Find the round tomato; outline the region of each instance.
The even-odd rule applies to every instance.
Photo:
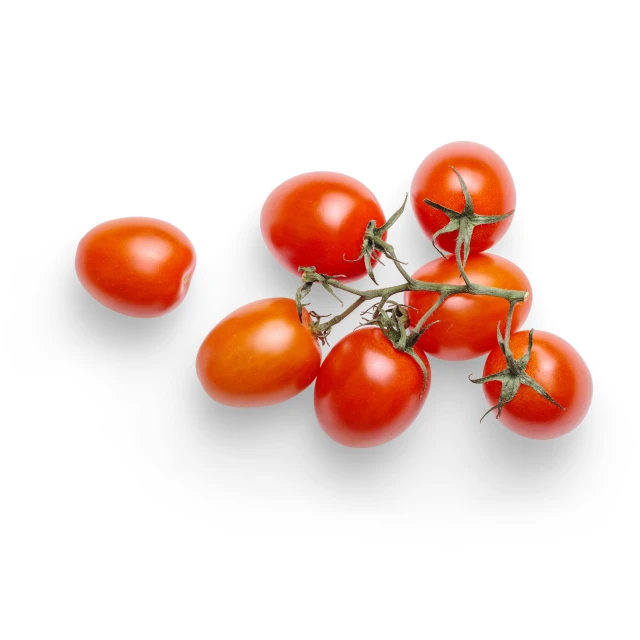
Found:
[[[289,179],[274,190],[265,201],[261,215],[261,230],[266,243],[271,252],[282,266],[299,276],[299,267],[315,266],[317,272],[331,276],[344,275],[344,281],[356,280],[366,275],[365,263],[359,258],[368,222],[374,220],[378,228],[386,222],[385,217],[376,198],[362,183],[346,175],[330,172],[311,172]]]
[[[593,388],[591,375],[583,359],[571,345],[556,335],[542,331],[534,331],[531,355],[524,372],[544,389],[562,408],[558,407],[526,384],[521,384],[512,400],[503,405],[499,418],[502,423],[517,434],[534,439],[549,439],[561,436],[572,430],[583,420],[590,406]],[[503,371],[507,366],[505,356],[497,345],[488,355],[484,368],[483,376],[493,375]],[[522,331],[511,335],[510,348],[516,360],[522,357],[528,350],[529,331]],[[500,381],[490,381],[483,384],[484,393],[491,406],[497,405],[502,387]]]
[[[177,306],[187,293],[196,262],[195,252],[190,240],[178,229],[169,223],[151,218],[134,217],[112,220],[96,226],[83,237],[77,248],[75,266],[78,277],[85,289],[97,300],[110,309],[129,316],[149,318],[163,315]]]
[[[213,399],[223,404],[239,407],[253,407],[275,404],[291,398],[306,388],[316,377],[321,363],[321,348],[310,329],[310,314],[303,308],[301,325],[294,300],[285,298],[272,298],[254,302],[239,308],[217,324],[204,340],[198,352],[196,364],[197,374],[204,389]]]
[[[409,355],[396,350],[380,329],[375,327],[368,327],[356,331],[346,336],[332,348],[321,367],[315,386],[315,410],[320,424],[325,432],[338,443],[352,447],[371,447],[390,441],[407,429],[417,416],[425,401],[430,387],[431,375],[428,359],[418,346],[414,350],[424,363],[427,371],[426,385],[423,392],[424,378],[420,365]]]
[[[496,333],[499,320],[505,326],[509,305],[508,301],[495,297],[464,294],[449,297],[429,318],[429,322],[440,321],[426,330],[417,343],[428,353],[445,360],[466,360],[486,354],[497,344]],[[527,290],[529,294],[527,300],[515,306],[512,322],[512,330],[516,331],[526,320],[532,304],[531,286],[524,272],[507,259],[494,255],[485,253],[470,255],[465,271],[473,284],[516,290]],[[413,276],[416,280],[449,284],[463,284],[454,255],[431,261],[419,269]],[[405,293],[405,303],[408,307],[411,324],[415,326],[421,318],[439,298],[439,293],[413,291]]]
[[[510,173],[504,161],[493,151],[487,147],[473,142],[454,142],[440,147],[427,156],[417,169],[411,185],[411,197],[413,209],[420,224],[429,238],[450,222],[449,216],[423,201],[427,199],[461,214],[465,206],[465,199],[458,176],[453,169],[457,170],[465,182],[473,203],[474,213],[481,216],[507,214],[515,209],[516,201],[515,187]],[[474,228],[470,245],[471,252],[481,252],[491,247],[504,235],[511,224],[513,215],[498,222],[478,225]],[[436,245],[445,252],[454,253],[458,232],[454,231],[437,236]]]

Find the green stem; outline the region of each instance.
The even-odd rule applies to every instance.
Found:
[[[507,300],[510,304],[510,312],[516,303],[525,301],[529,295],[527,291],[510,290],[474,284],[455,285],[420,281],[409,276],[406,283],[384,288],[368,290],[359,290],[348,286],[333,278],[329,278],[325,281],[328,286],[356,295],[358,299],[344,311],[325,322],[316,324],[313,329],[315,334],[324,335],[334,326],[346,318],[364,302],[378,298],[386,300],[400,293],[412,291],[426,291],[440,293],[440,297],[421,319],[414,329],[414,333],[420,331],[429,317],[451,296],[462,294],[491,296]],[[508,318],[508,330],[510,330],[512,312]]]
[[[338,315],[332,316],[332,318],[326,322],[317,324],[313,328],[314,333],[319,334],[325,334],[335,325],[342,321],[360,306],[364,302],[369,299],[361,296],[344,311]]]
[[[443,304],[450,294],[442,293],[438,299],[425,314],[421,317],[419,321],[413,329],[411,336],[408,342],[409,347],[413,347],[422,335],[430,325],[426,325],[426,322],[433,313]]]
[[[474,284],[455,285],[449,284],[429,282],[414,279],[409,276],[408,282],[390,287],[367,290],[359,290],[348,286],[333,278],[328,278],[326,282],[329,286],[352,294],[358,297],[357,301],[341,314],[333,317],[326,322],[316,325],[314,331],[319,332],[324,332],[347,317],[353,311],[365,301],[383,297],[387,299],[400,293],[412,291],[426,291],[439,293],[444,297],[438,306],[450,296],[462,294],[477,295],[482,295],[500,298],[515,303],[525,301],[529,295],[527,291],[510,290]]]
[[[332,327],[340,322],[368,300],[380,299],[373,320],[378,319],[387,301],[397,294],[414,291],[419,291],[438,293],[439,297],[429,310],[423,315],[407,341],[408,348],[412,348],[416,341],[428,327],[427,321],[440,306],[451,296],[463,294],[495,297],[509,301],[509,312],[507,320],[506,335],[507,341],[510,334],[512,316],[515,304],[525,301],[529,295],[527,291],[504,289],[471,283],[464,268],[468,251],[468,238],[465,243],[465,250],[463,256],[462,237],[465,234],[459,233],[455,254],[457,265],[464,283],[460,285],[421,281],[414,278],[407,272],[402,263],[397,257],[394,247],[382,239],[382,235],[397,221],[403,212],[407,198],[403,204],[387,223],[378,229],[373,220],[368,224],[360,257],[371,267],[372,255],[377,251],[391,260],[405,281],[401,284],[368,290],[360,290],[345,284],[336,278],[318,273],[314,267],[301,267],[303,284],[297,292],[296,299],[299,313],[302,313],[302,300],[309,292],[314,283],[319,283],[335,296],[334,288],[356,296],[356,301],[340,314],[322,323],[318,321],[312,324],[312,330],[318,336],[325,339]],[[461,177],[458,173],[466,203],[464,213],[449,212],[453,217],[473,212],[472,202]],[[372,271],[369,267],[367,271],[374,282]]]

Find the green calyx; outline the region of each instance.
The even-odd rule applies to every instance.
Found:
[[[420,396],[424,394],[428,380],[428,373],[425,364],[414,349],[415,341],[411,339],[415,335],[407,333],[410,328],[410,320],[407,306],[393,301],[387,302],[386,298],[382,297],[379,303],[360,313],[364,320],[357,328],[368,326],[378,326],[395,349],[409,355],[420,367],[423,377],[423,383]]]
[[[470,250],[472,236],[476,226],[497,223],[512,215],[514,211],[501,215],[479,215],[475,213],[472,199],[465,182],[458,170],[451,166],[450,168],[457,174],[465,201],[465,206],[461,212],[457,212],[431,200],[425,199],[425,203],[446,215],[449,219],[449,223],[437,231],[432,238],[432,245],[443,257],[447,257],[436,245],[436,240],[442,233],[458,232],[456,243],[456,257],[465,268]]]
[[[530,387],[545,399],[561,409],[566,410],[551,397],[541,385],[527,374],[525,370],[529,362],[533,345],[534,330],[530,329],[527,352],[517,360],[513,355],[501,332],[499,323],[497,335],[499,346],[507,361],[507,366],[503,371],[477,379],[468,378],[474,384],[481,384],[491,381],[500,381],[502,385],[498,403],[487,411],[482,417],[480,422],[490,413],[497,409],[496,419],[500,417],[502,408],[514,398],[522,384]]]
[[[320,283],[341,305],[342,302],[328,282],[333,277],[344,277],[339,275],[331,277],[325,274],[321,274],[316,271],[315,267],[300,267],[299,270],[302,274],[302,284],[298,289],[295,296],[296,306],[300,322],[302,322],[302,309],[309,304],[301,302],[310,292],[314,283]]]
[[[394,213],[385,224],[380,227],[376,227],[376,223],[373,219],[368,224],[364,236],[363,243],[360,254],[353,262],[363,259],[368,276],[377,285],[373,270],[373,265],[374,261],[382,263],[379,256],[383,255],[397,264],[404,264],[396,258],[394,248],[383,239],[383,235],[387,232],[400,217],[404,210],[408,197],[407,193],[403,202],[399,210]]]

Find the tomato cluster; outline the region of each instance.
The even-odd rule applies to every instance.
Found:
[[[338,173],[318,172],[299,175],[281,184],[266,198],[261,215],[261,229],[266,245],[280,264],[303,279],[295,299],[271,298],[244,305],[219,322],[205,338],[196,357],[196,373],[205,391],[217,402],[238,407],[258,407],[285,401],[315,382],[314,403],[319,424],[332,439],[350,447],[367,447],[382,444],[401,434],[418,416],[430,390],[431,370],[427,354],[446,360],[464,360],[488,354],[482,378],[472,381],[483,385],[491,410],[511,431],[539,440],[559,436],[575,428],[587,413],[592,393],[591,375],[579,354],[561,338],[545,332],[520,331],[532,305],[531,285],[522,270],[506,259],[486,253],[508,230],[515,208],[515,188],[507,166],[495,152],[479,144],[460,142],[446,145],[429,154],[416,171],[411,187],[411,204],[420,225],[442,256],[424,265],[410,276],[386,238],[405,205],[387,221],[375,196],[359,181]],[[174,226],[149,218],[127,218],[98,225],[81,240],[76,257],[76,272],[88,292],[111,309],[138,317],[158,316],[177,306],[185,296],[195,265],[195,253],[189,240]],[[301,302],[314,284],[319,284],[335,296],[335,288],[357,296],[355,301],[341,314],[325,321]],[[339,341],[322,361],[321,348],[333,326],[371,300],[376,300],[363,325]],[[383,255],[394,263],[404,281],[395,287],[358,290],[347,284],[368,275],[375,281],[374,269]],[[404,305],[392,298],[404,292]]]

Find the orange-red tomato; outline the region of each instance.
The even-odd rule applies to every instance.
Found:
[[[465,360],[481,356],[491,350],[497,343],[497,325],[500,320],[504,329],[508,312],[509,304],[506,300],[494,297],[460,294],[448,298],[438,310],[430,317],[429,322],[440,321],[425,331],[418,343],[428,353],[445,360]],[[516,331],[526,320],[532,304],[531,286],[524,272],[509,260],[492,254],[485,253],[470,255],[465,270],[472,283],[511,290],[527,290],[529,295],[526,301],[515,305],[512,323],[512,331]],[[454,255],[432,261],[419,269],[413,276],[416,280],[450,284],[463,284]],[[405,304],[409,306],[409,315],[413,327],[419,320],[439,298],[438,292],[414,292],[405,293]]]
[[[368,222],[374,219],[378,228],[385,223],[385,217],[377,200],[368,188],[353,178],[339,173],[327,172],[313,172],[300,175],[285,181],[270,194],[264,204],[261,215],[261,228],[264,239],[271,252],[280,263],[291,272],[300,275],[298,268],[314,266],[318,272],[332,276],[345,275],[344,281],[356,280],[367,274],[363,260],[358,260]]]
[[[178,229],[169,223],[151,218],[133,217],[108,221],[93,228],[82,238],[77,248],[75,266],[78,277],[85,289],[97,300],[110,309],[129,316],[149,318],[163,315],[177,306],[184,298],[188,290],[196,262],[195,252],[190,240]]]
[[[473,202],[475,213],[479,215],[504,215],[514,210],[516,203],[515,185],[507,166],[500,156],[487,147],[473,142],[453,142],[440,147],[427,156],[419,166],[412,181],[411,196],[413,209],[421,226],[429,238],[450,222],[448,216],[425,203],[425,198],[458,212],[463,212],[465,201],[459,179],[451,167],[455,168],[463,177]],[[480,252],[492,247],[506,232],[512,221],[513,215],[499,222],[475,227],[471,242],[471,252]],[[457,235],[456,231],[441,234],[436,240],[436,245],[443,251],[454,253]]]
[[[558,437],[574,429],[583,420],[590,406],[593,391],[591,374],[580,354],[567,342],[554,334],[535,330],[533,338],[533,348],[525,372],[543,387],[548,394],[563,407],[564,411],[524,384],[520,386],[514,398],[503,406],[499,420],[512,431],[529,438],[538,439],[549,439]],[[484,368],[484,377],[503,371],[506,366],[506,360],[499,347],[495,347],[488,355]],[[522,331],[511,335],[510,349],[517,360],[527,352],[529,331]],[[497,381],[491,381],[483,384],[484,393],[491,406],[497,405],[502,385]]]
[[[213,399],[223,404],[240,407],[254,407],[275,404],[291,398],[306,388],[316,377],[321,363],[321,347],[309,327],[311,319],[307,310],[303,308],[303,324],[299,320],[295,302],[286,298],[273,298],[253,302],[241,307],[220,321],[206,337],[199,350],[196,363],[197,374],[204,389]]]
[[[398,436],[408,428],[417,416],[427,397],[431,380],[430,366],[427,357],[419,347],[414,348],[425,364],[428,373],[426,387],[421,395],[424,379],[421,368],[411,356],[395,349],[379,328],[370,327],[358,330],[346,336],[334,346],[322,364],[315,386],[315,411],[321,427],[333,439],[341,444],[352,447],[369,447],[383,444]]]

